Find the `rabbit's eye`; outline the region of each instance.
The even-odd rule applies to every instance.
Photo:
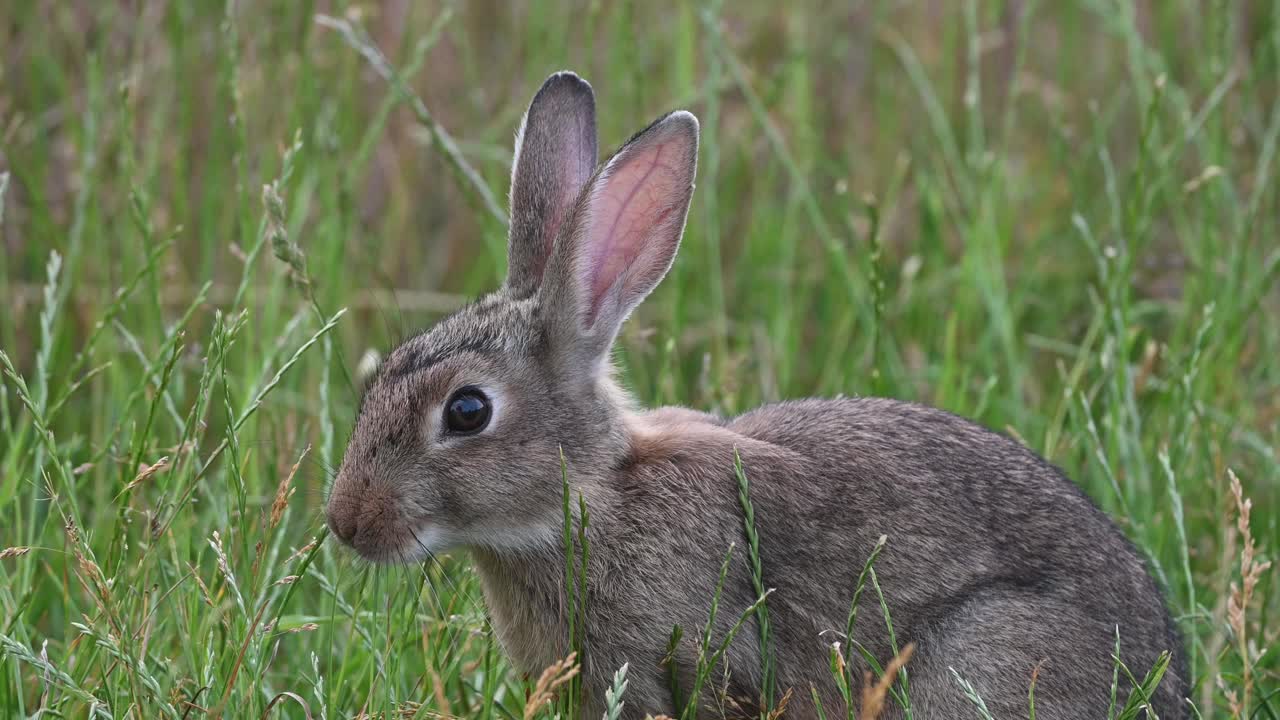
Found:
[[[445,424],[450,432],[458,434],[474,434],[486,428],[492,414],[492,407],[489,399],[476,387],[464,387],[453,394],[445,408]]]

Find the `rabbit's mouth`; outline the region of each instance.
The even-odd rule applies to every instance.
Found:
[[[406,564],[434,558],[459,549],[473,549],[520,553],[533,551],[556,550],[560,547],[561,527],[557,513],[550,513],[545,517],[514,518],[510,516],[479,518],[474,522],[459,526],[446,516],[407,511],[400,495],[388,483],[347,482],[341,474],[326,507],[328,526],[334,536],[364,559],[378,564]]]
[[[401,511],[399,495],[385,483],[343,483],[340,478],[327,504],[326,513],[329,529],[338,540],[355,550],[361,557],[372,562],[389,564],[415,561],[430,554],[418,541],[413,522]]]

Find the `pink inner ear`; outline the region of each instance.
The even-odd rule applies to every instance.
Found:
[[[666,233],[655,233],[679,206],[679,170],[664,161],[664,151],[670,150],[668,141],[640,149],[615,168],[610,168],[606,180],[590,201],[590,219],[586,229],[589,250],[587,268],[591,300],[587,320],[588,327],[593,324],[606,296],[624,274],[647,280],[664,272],[670,257]],[[658,234],[660,248],[647,248],[650,237]],[[675,158],[677,152],[666,152],[668,159]],[[624,287],[620,291],[625,297],[628,288]],[[676,242],[680,238],[676,235],[669,240]]]

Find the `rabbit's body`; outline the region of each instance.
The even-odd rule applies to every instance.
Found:
[[[910,699],[917,718],[950,718],[973,714],[948,667],[973,683],[996,718],[1025,716],[1032,673],[1040,665],[1036,693],[1038,718],[1105,718],[1110,700],[1116,627],[1120,627],[1122,659],[1140,675],[1163,649],[1177,649],[1177,636],[1140,558],[1119,532],[1064,476],[1019,444],[955,416],[931,408],[883,399],[789,401],[756,409],[728,422],[681,408],[665,408],[624,418],[633,438],[615,476],[587,483],[592,520],[586,686],[592,718],[617,666],[629,662],[629,707],[674,711],[664,659],[668,632],[678,623],[686,634],[676,658],[680,688],[691,688],[697,657],[693,640],[705,624],[720,562],[732,543],[736,544],[712,640],[716,643],[756,597],[751,581],[734,460],[735,449],[749,478],[765,578],[779,689],[793,688],[789,717],[814,717],[808,686],[815,683],[826,709],[843,708],[829,671],[829,646],[838,640],[860,679],[865,664],[842,638],[857,579],[880,534],[889,539],[875,566],[899,645],[918,644],[909,667]],[[566,653],[564,620],[563,551],[549,546],[531,554],[476,554],[496,632],[521,667],[533,673]],[[759,638],[753,619],[737,636],[726,659],[729,704],[721,696],[725,677],[717,673],[703,705],[754,709],[760,680]],[[853,638],[885,665],[894,655],[878,596],[867,586],[862,596]],[[1182,670],[1179,659],[1156,700],[1160,718],[1179,718]],[[892,702],[883,717],[900,717]]]
[[[674,625],[684,629],[673,666],[681,693],[692,688],[698,646],[723,558],[736,543],[712,637],[716,644],[755,598],[734,461],[737,452],[749,479],[775,654],[778,690],[793,690],[787,717],[812,719],[811,683],[832,717],[845,711],[827,667],[832,642],[860,672],[862,649],[884,665],[895,652],[875,590],[864,589],[851,643],[843,635],[858,576],[881,535],[889,539],[874,567],[899,645],[917,643],[907,668],[914,718],[953,718],[974,714],[949,668],[974,685],[996,717],[1023,716],[1036,667],[1036,716],[1049,720],[1104,717],[1110,702],[1116,628],[1123,658],[1140,677],[1165,649],[1176,657],[1154,703],[1161,718],[1181,718],[1185,673],[1171,620],[1139,556],[1107,518],[1060,473],[1016,442],[944,412],[886,399],[803,400],[766,406],[729,420],[682,408],[638,410],[613,378],[608,354],[622,322],[665,275],[676,254],[693,189],[699,128],[692,115],[677,112],[659,119],[597,168],[593,93],[584,81],[564,72],[549,79],[534,99],[516,141],[508,276],[502,288],[393,350],[370,383],[326,509],[332,533],[371,560],[396,562],[465,547],[475,558],[496,632],[517,668],[535,675],[569,651],[564,571],[562,469],[591,512],[584,673],[588,717],[599,717],[612,674],[625,662],[630,666],[625,717],[676,710],[663,658]],[[753,710],[762,684],[760,638],[755,618],[739,633],[700,699],[704,717]],[[1119,681],[1122,703],[1130,683]]]

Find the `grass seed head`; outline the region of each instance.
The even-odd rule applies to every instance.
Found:
[[[911,643],[904,647],[893,659],[885,669],[883,674],[878,681],[874,681],[871,672],[867,671],[864,676],[861,705],[859,720],[876,720],[883,711],[889,691],[899,672],[908,662],[914,651],[915,645]]]

